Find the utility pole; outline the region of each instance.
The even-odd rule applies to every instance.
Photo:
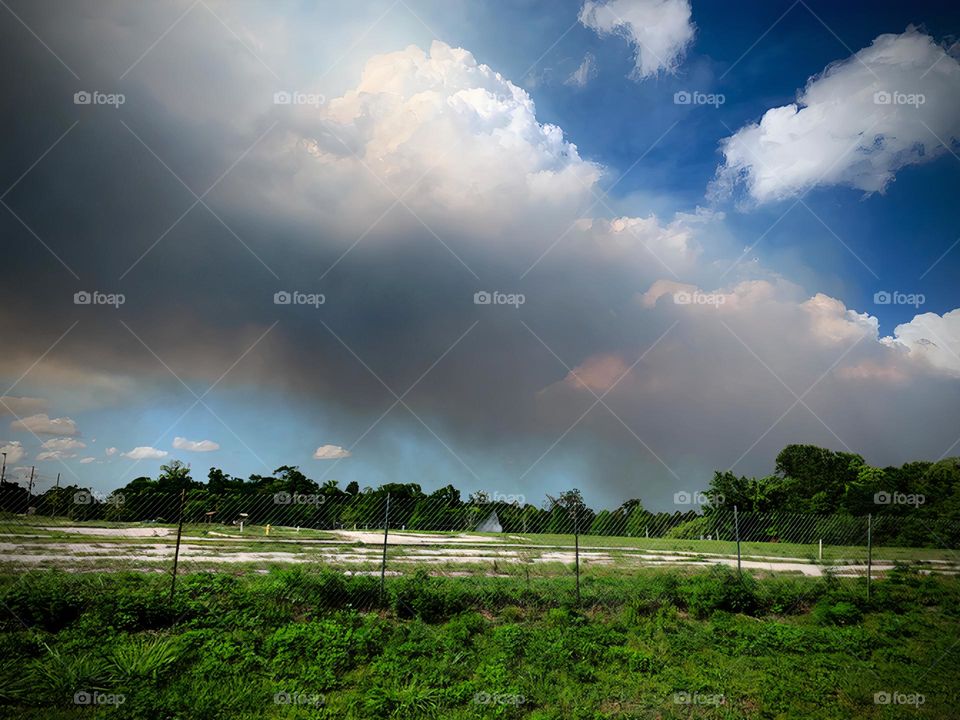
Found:
[[[29,481],[28,494],[28,505],[32,498],[32,490],[34,482],[34,478],[35,466],[31,466],[31,473]]]
[[[5,471],[7,452],[2,453],[3,458],[2,463],[2,468],[0,468],[0,486],[5,482]]]

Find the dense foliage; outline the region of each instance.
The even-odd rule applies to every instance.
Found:
[[[180,494],[185,491],[184,518],[193,523],[211,517],[220,523],[244,518],[250,523],[296,525],[323,529],[384,526],[387,495],[391,500],[389,527],[426,531],[472,531],[494,510],[504,531],[542,533],[695,538],[719,532],[724,537],[733,537],[732,506],[742,514],[761,513],[770,515],[811,514],[853,519],[873,512],[889,519],[875,528],[875,541],[896,545],[955,547],[960,541],[960,461],[954,457],[934,462],[912,462],[899,467],[878,468],[867,465],[859,455],[807,445],[790,445],[777,456],[774,474],[757,479],[717,471],[703,495],[709,502],[688,504],[673,512],[650,512],[639,499],[629,499],[616,509],[593,510],[586,505],[579,490],[567,491],[538,507],[519,497],[477,492],[464,499],[452,484],[427,494],[417,483],[388,483],[372,489],[351,481],[344,489],[334,480],[319,484],[291,465],[278,468],[272,476],[232,477],[212,467],[205,483],[192,478],[189,467],[177,461],[162,466],[159,478],[138,477],[106,498],[89,497],[89,502],[75,502],[81,487],[54,488],[31,498],[23,487],[7,483],[0,489],[0,510],[25,513],[30,506],[39,515],[122,521],[174,521],[180,516]],[[764,518],[761,524],[745,523],[741,530],[742,539],[861,544],[866,529],[862,524],[810,526]],[[286,504],[272,501],[281,494],[287,498]],[[307,498],[308,502],[289,502],[290,498]],[[804,535],[795,534],[802,525]]]

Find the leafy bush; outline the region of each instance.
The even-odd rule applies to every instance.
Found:
[[[708,574],[691,577],[683,589],[687,607],[695,617],[706,617],[718,610],[743,613],[754,613],[758,606],[756,587],[756,581],[748,576],[739,577],[727,568],[715,568]]]
[[[843,626],[855,624],[861,621],[863,614],[857,606],[850,602],[844,600],[834,601],[829,598],[823,598],[814,607],[812,613],[813,618],[818,624]]]
[[[435,621],[444,615],[444,599],[437,588],[435,580],[424,570],[419,570],[411,577],[403,578],[393,587],[392,598],[392,606],[398,616],[408,618],[415,617],[430,621]]]

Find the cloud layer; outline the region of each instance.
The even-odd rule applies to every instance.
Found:
[[[13,421],[10,429],[28,432],[39,435],[56,435],[71,436],[77,434],[76,423],[68,417],[50,418],[46,413],[40,413]]]

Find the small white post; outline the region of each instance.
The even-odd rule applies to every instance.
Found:
[[[649,527],[647,526],[645,526],[645,531],[646,539],[649,539]]]
[[[239,528],[240,530],[241,535],[243,531],[243,520],[241,520]]]
[[[819,542],[819,560],[822,561],[822,539],[820,539]]]

